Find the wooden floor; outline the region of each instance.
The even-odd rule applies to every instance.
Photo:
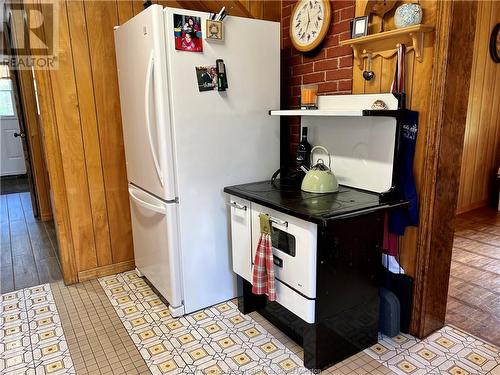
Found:
[[[42,222],[36,220],[33,215],[29,192],[12,194],[0,195],[1,244],[0,261],[0,277],[1,281],[0,292],[4,293],[44,283],[62,280],[59,262],[57,256],[57,243],[54,225],[52,221]]]
[[[454,325],[495,344],[500,346],[500,215],[495,209],[480,209],[458,217],[452,259],[446,322]]]

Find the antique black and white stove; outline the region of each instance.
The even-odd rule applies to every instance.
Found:
[[[307,118],[313,144],[325,144],[333,154],[332,166],[341,184],[338,193],[316,194],[301,191],[299,186],[281,185],[280,180],[250,183],[225,188],[231,208],[231,224],[233,268],[242,284],[242,295],[239,299],[239,310],[245,314],[256,310],[304,348],[304,365],[311,369],[323,369],[352,355],[376,343],[378,335],[379,305],[379,279],[385,215],[390,210],[406,209],[407,203],[400,192],[400,139],[403,126],[416,117],[414,112],[394,108],[397,104],[388,97],[382,96],[393,105],[393,110],[379,111],[361,110],[378,97],[353,95],[355,109],[337,110],[338,106],[346,107],[345,98],[331,100],[319,108],[329,108]],[[272,240],[277,300],[270,303],[265,296],[252,294],[252,264],[260,233],[260,213],[268,214],[272,225]],[[280,115],[298,115],[293,111],[278,111]],[[372,146],[371,141],[381,143]],[[306,117],[301,119],[304,126]]]

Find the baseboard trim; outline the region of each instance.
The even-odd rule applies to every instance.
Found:
[[[456,214],[458,215],[484,207],[488,206],[488,200],[486,199],[487,200],[483,200],[458,208],[457,207]]]
[[[123,262],[112,264],[91,269],[78,272],[78,278],[79,282],[95,279],[101,277],[110,275],[135,269],[135,260],[129,260]]]

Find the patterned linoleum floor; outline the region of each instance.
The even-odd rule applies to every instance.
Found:
[[[1,295],[0,338],[0,373],[5,374],[75,374],[72,362],[57,310],[49,284],[45,284]]]
[[[57,310],[51,310],[55,323],[60,321],[76,374],[152,374],[161,370],[179,374],[189,372],[199,368],[210,368],[217,374],[216,364],[225,373],[237,367],[244,367],[261,359],[260,367],[283,372],[298,373],[302,367],[302,349],[257,313],[252,313],[247,316],[240,315],[232,301],[177,319],[172,318],[163,304],[149,287],[132,273],[126,273],[65,287],[61,281],[50,285]],[[381,337],[378,344],[324,371],[325,374],[442,374],[461,375],[484,374],[500,375],[500,355],[498,349],[456,329],[447,327],[422,342],[406,334],[391,338]],[[2,319],[0,352],[4,351],[6,327]],[[29,344],[23,351],[24,358],[36,357]],[[246,373],[256,374],[255,367]],[[32,325],[32,319],[27,315],[28,323]],[[239,321],[242,328],[235,329]],[[1,367],[0,373],[7,373]]]

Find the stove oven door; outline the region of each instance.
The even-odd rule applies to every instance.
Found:
[[[256,248],[260,235],[260,227],[259,214],[264,213],[270,216],[272,227],[272,242],[275,268],[275,278],[297,292],[310,299],[316,298],[316,262],[317,254],[316,250],[317,242],[317,225],[279,212],[260,205],[252,204],[252,259],[254,259]]]

